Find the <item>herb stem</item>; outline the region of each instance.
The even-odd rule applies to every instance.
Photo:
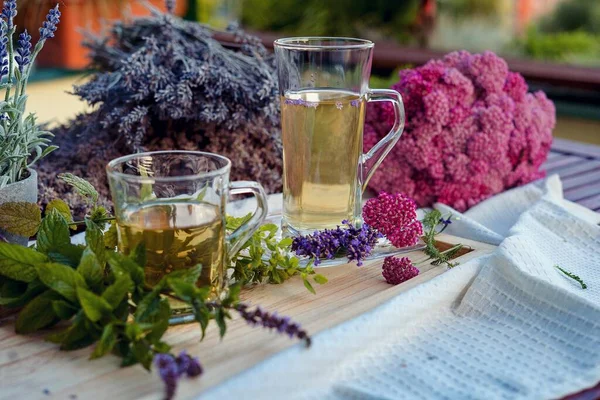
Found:
[[[586,289],[588,287],[587,286],[584,282],[579,276],[565,270],[558,265],[554,265],[555,269],[556,268],[562,273],[566,276],[574,280],[580,284],[582,289]]]
[[[12,37],[15,31],[14,25],[7,34],[8,40],[9,67],[8,72],[7,86],[5,94],[5,101],[8,102],[10,98],[11,88],[13,77],[14,51]],[[15,106],[18,99],[15,96]]]
[[[108,217],[104,218],[101,218],[93,220],[93,222],[110,222],[116,220],[116,218],[114,217]],[[80,220],[82,221],[74,221],[69,223],[69,225],[81,225],[85,224],[85,220]]]

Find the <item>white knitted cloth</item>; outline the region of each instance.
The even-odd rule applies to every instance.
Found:
[[[245,398],[264,399],[536,399],[560,397],[596,384],[600,379],[600,237],[599,216],[563,200],[560,182],[556,176],[545,181],[519,188],[487,200],[463,215],[451,226],[452,233],[500,245],[494,254],[461,265],[401,295],[361,316],[315,336],[313,345],[308,351],[297,345],[282,352],[203,394],[201,399]],[[555,269],[555,264],[582,277],[588,285],[587,291]]]

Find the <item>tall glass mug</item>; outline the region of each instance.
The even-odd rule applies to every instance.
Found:
[[[226,264],[230,256],[238,251],[242,244],[255,232],[267,215],[267,199],[263,188],[256,182],[229,182],[231,163],[229,159],[216,154],[187,151],[161,151],[130,155],[113,160],[108,164],[107,169],[117,222],[119,251],[127,254],[143,241],[146,249],[145,282],[148,287],[154,286],[167,274],[173,271],[192,267],[201,264],[202,271],[197,285],[210,286],[214,297],[219,296],[226,285]],[[253,193],[257,199],[257,210],[247,222],[228,236],[225,230],[225,212],[229,194],[240,194]]]
[[[404,109],[400,94],[393,90],[368,89],[374,43],[367,40],[348,38],[303,37],[278,39],[274,43],[278,71],[281,108],[284,171],[283,186],[283,212],[282,227],[287,235],[310,233],[316,229],[333,228],[345,219],[358,226],[362,223],[361,212],[362,194],[370,178],[400,137],[404,126]],[[394,107],[396,118],[391,131],[367,153],[363,155],[363,130],[367,103],[373,101],[390,101]]]

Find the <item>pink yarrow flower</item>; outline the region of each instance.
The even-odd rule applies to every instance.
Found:
[[[395,257],[386,257],[383,263],[382,274],[387,283],[395,285],[402,283],[417,276],[420,272],[419,269],[414,266],[408,257],[399,258]]]
[[[428,206],[435,202],[442,202],[462,211],[495,194],[545,176],[540,168],[546,159],[552,142],[552,131],[556,122],[554,105],[543,92],[529,93],[526,82],[519,73],[510,72],[505,61],[493,53],[471,54],[465,51],[449,53],[442,60],[433,60],[418,68],[401,70],[399,82],[392,87],[403,95],[407,117],[405,131],[397,144],[370,181],[369,186],[376,191],[396,192],[401,191],[415,200],[419,206]],[[394,120],[394,109],[387,103],[369,103],[366,117],[364,146],[367,150],[387,134]]]
[[[385,192],[381,192],[376,198],[369,199],[365,204],[363,208],[363,218],[365,223],[381,232],[395,247],[404,247],[416,245],[423,232],[422,225],[417,219],[416,211],[417,207],[415,201],[405,194],[401,193],[389,194]]]

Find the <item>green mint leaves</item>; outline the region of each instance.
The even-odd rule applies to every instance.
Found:
[[[449,268],[453,268],[459,264],[449,261],[464,247],[462,244],[458,244],[447,250],[441,251],[437,248],[435,236],[444,231],[447,226],[451,223],[451,214],[445,221],[440,211],[434,209],[431,211],[426,213],[422,221],[424,232],[424,240],[427,247],[423,250],[433,265],[441,265],[445,264]],[[442,228],[438,229],[441,224]]]
[[[88,182],[82,178],[81,178],[69,173],[64,173],[57,176],[62,180],[70,185],[75,189],[77,193],[83,197],[91,204],[97,204],[99,199],[99,195],[95,188]]]
[[[290,238],[278,241],[275,236],[278,228],[274,225],[264,225],[244,246],[244,250],[235,256],[233,262],[234,273],[240,284],[230,286],[225,298],[215,299],[209,288],[196,286],[202,270],[202,265],[173,271],[150,290],[145,284],[146,250],[142,243],[128,255],[116,252],[117,228],[114,220],[103,207],[98,205],[98,194],[89,183],[71,174],[64,174],[60,177],[73,186],[78,193],[87,198],[91,206],[91,212],[81,221],[75,221],[67,204],[59,199],[49,202],[43,219],[36,205],[15,202],[5,220],[16,226],[27,226],[27,235],[37,233],[37,244],[32,248],[0,242],[0,305],[8,307],[23,307],[18,316],[15,327],[18,333],[31,333],[54,325],[62,321],[63,329],[48,336],[47,340],[60,345],[61,350],[72,350],[95,345],[90,358],[95,359],[111,353],[121,357],[123,367],[139,363],[149,370],[155,353],[170,352],[170,345],[162,340],[173,314],[165,293],[178,298],[193,314],[203,338],[210,321],[215,321],[221,336],[226,334],[231,311],[240,312],[239,292],[241,284],[259,282],[280,283],[294,275],[301,275],[308,289],[314,292],[308,276],[321,285],[328,279],[315,273],[311,266],[300,267],[298,259],[289,255]],[[73,245],[70,240],[70,227],[86,224],[85,245]],[[240,226],[246,219],[228,218],[228,230]],[[32,214],[33,218],[27,219],[26,213]]]
[[[298,258],[290,254],[289,250],[292,243],[292,238],[285,238],[278,240],[276,236],[279,228],[276,224],[265,224],[259,228],[247,242],[243,245],[241,250],[232,258],[230,267],[233,271],[233,279],[241,284],[258,283],[268,283],[279,284],[298,274],[302,277],[305,287],[315,295],[315,290],[310,281],[309,276],[318,284],[323,284],[327,282],[327,278],[321,274],[316,274],[312,265],[301,266]],[[251,218],[251,214],[239,218],[227,216],[226,228],[230,232],[238,228]]]

